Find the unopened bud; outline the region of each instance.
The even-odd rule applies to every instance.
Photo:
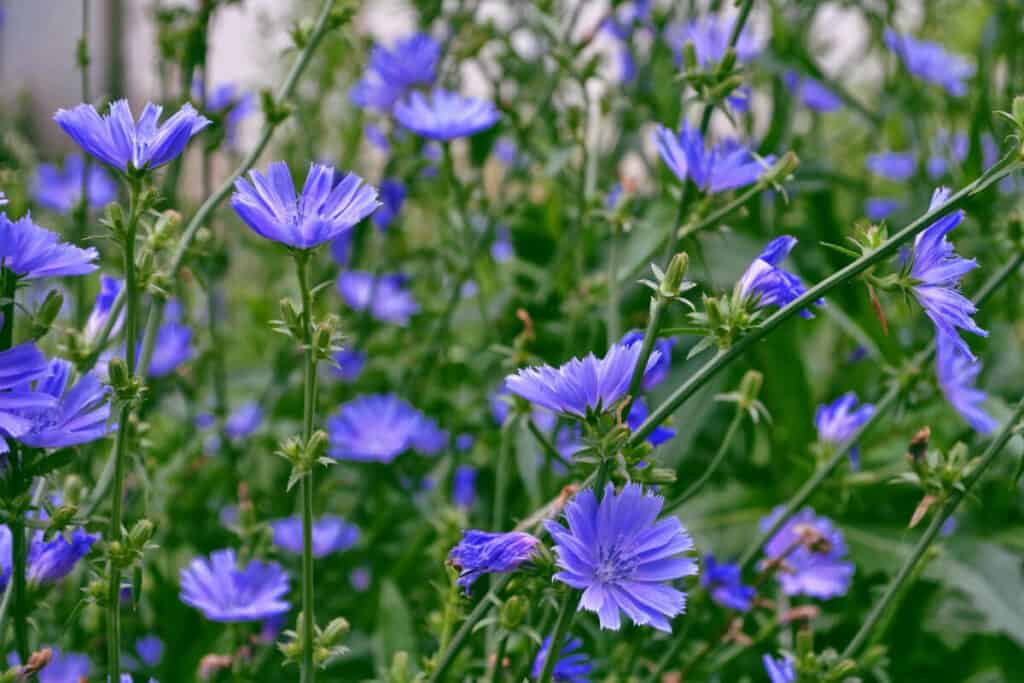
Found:
[[[643,479],[646,483],[654,485],[668,485],[674,483],[677,479],[677,473],[673,469],[656,467],[645,469]]]
[[[159,244],[163,244],[176,233],[181,222],[181,214],[174,210],[169,209],[162,213],[154,225],[152,233],[154,240]]]
[[[756,402],[760,391],[763,385],[763,374],[755,370],[749,370],[744,375],[741,381],[739,392],[741,404],[744,408],[748,408]]]
[[[38,309],[32,321],[32,338],[37,340],[46,335],[62,309],[64,299],[62,294],[58,291],[54,289],[49,291],[45,299]]]
[[[696,49],[692,41],[689,41],[684,44],[682,52],[683,60],[684,70],[688,72],[692,71],[696,71],[699,65],[696,52]]]
[[[799,157],[792,151],[788,151],[769,168],[762,176],[761,181],[766,184],[780,184],[791,175],[799,164]]]
[[[688,267],[688,255],[684,252],[679,252],[673,256],[662,280],[660,284],[659,290],[662,295],[666,297],[674,297],[680,294]]]
[[[141,519],[134,525],[129,534],[128,539],[129,544],[133,549],[140,550],[147,544],[152,537],[155,531],[155,525],[149,519]]]
[[[332,620],[322,632],[317,642],[322,646],[327,648],[331,648],[339,644],[343,638],[347,635],[350,629],[349,623],[344,617],[339,617]]]
[[[731,72],[735,66],[737,59],[737,55],[735,49],[732,47],[728,47],[722,57],[716,69],[716,75],[721,77]]]
[[[306,454],[307,462],[311,464],[316,462],[325,455],[329,442],[329,438],[326,432],[322,430],[318,430],[312,434],[306,447]]]
[[[704,295],[703,301],[709,329],[715,330],[721,327],[725,320],[721,310],[721,303],[715,298]]]
[[[108,366],[108,373],[109,383],[116,393],[121,395],[130,389],[132,382],[132,376],[124,360],[120,358],[114,358],[109,361]]]
[[[517,595],[509,598],[502,606],[500,617],[500,621],[501,627],[507,631],[514,631],[522,624],[528,610],[529,606],[525,598]]]

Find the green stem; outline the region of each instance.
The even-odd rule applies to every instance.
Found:
[[[503,528],[506,512],[510,463],[512,455],[515,433],[519,423],[519,415],[510,415],[502,427],[500,437],[499,458],[496,466],[494,508],[492,524],[492,531],[499,531]]]
[[[480,600],[451,639],[447,647],[443,649],[440,661],[428,680],[428,683],[436,683],[449,680],[447,674],[456,657],[468,640],[476,626],[493,606],[496,599],[511,580],[512,573],[499,576],[486,596]]]
[[[638,395],[650,356],[654,348],[662,323],[667,302],[661,295],[656,293],[651,299],[649,309],[649,316],[642,343],[641,349],[631,379],[628,392],[629,400],[632,401]],[[623,413],[629,413],[627,408]]]
[[[314,574],[312,533],[313,521],[313,469],[315,464],[311,463],[301,480],[303,535],[302,568],[302,656],[301,679],[303,683],[314,683],[316,675],[314,656]],[[304,358],[304,393],[302,439],[304,448],[308,448],[312,436],[316,404],[316,354],[313,345],[312,314],[312,300],[309,269],[309,252],[299,252],[295,257],[303,307],[302,314]]]
[[[895,382],[875,405],[875,409],[870,418],[843,444],[833,454],[796,493],[786,504],[782,512],[768,529],[764,530],[746,549],[739,562],[743,571],[751,567],[761,549],[788,520],[811,496],[848,455],[850,451],[866,432],[882,419],[887,412],[898,404],[898,399],[906,388]],[[1024,254],[1018,253],[983,285],[972,299],[973,303],[980,307],[1024,262]],[[915,382],[922,368],[930,361],[936,350],[935,340],[914,357],[907,372],[910,382]]]
[[[0,265],[0,316],[2,320],[0,324],[0,351],[10,349],[13,344],[14,318],[14,303],[17,287],[17,275],[12,271]]]
[[[90,25],[90,0],[82,0],[82,13],[80,35],[77,48],[77,61],[80,72],[81,96],[83,103],[91,103],[91,93],[89,73],[90,59],[88,38]],[[89,199],[89,179],[92,166],[92,157],[84,153],[83,159],[81,185],[80,187],[81,195],[78,205],[73,212],[73,242],[81,247],[84,240],[88,223]],[[80,328],[85,322],[88,312],[86,297],[86,278],[79,277],[74,279],[75,297],[75,323]]]
[[[578,602],[578,592],[574,590],[569,590],[564,597],[550,640],[547,656],[538,683],[551,683],[553,672],[560,654],[561,646],[574,616]]]
[[[13,567],[12,586],[12,608],[16,649],[22,662],[27,662],[29,654],[28,622],[27,587],[26,577],[27,567],[27,543],[24,519],[24,510],[16,510],[13,514],[10,526],[11,538],[11,558]],[[20,469],[19,461],[22,456],[20,449],[15,449],[10,460],[14,469]],[[21,473],[15,470],[14,474],[20,481]]]
[[[1021,429],[1020,421],[1024,415],[1024,398],[1022,398],[999,434],[989,445],[978,464],[963,480],[960,487],[953,489],[942,508],[933,518],[930,524],[879,600],[874,606],[856,634],[844,651],[842,657],[847,658],[855,656],[885,611],[890,602],[894,599],[903,583],[911,574],[914,568],[937,537],[943,525],[998,456],[1011,437]]]
[[[813,302],[877,264],[896,254],[900,247],[938,219],[948,214],[958,207],[968,198],[1022,167],[1022,162],[1007,156],[977,179],[953,195],[943,204],[929,211],[896,233],[877,249],[862,256],[807,290],[787,305],[779,309],[762,323],[723,352],[717,355],[699,369],[650,414],[648,418],[630,437],[628,446],[637,446],[691,396],[716,374],[778,328],[782,323],[813,304]]]
[[[724,461],[730,449],[731,443],[741,424],[746,411],[743,407],[738,405],[736,411],[716,454],[701,476],[694,482],[677,498],[669,502],[664,509],[666,513],[673,511],[695,496],[710,479]]]
[[[527,419],[528,428],[531,433],[544,452],[552,459],[557,461],[568,469],[572,467],[572,463],[561,454],[557,449],[541,432],[535,422],[531,419]]]

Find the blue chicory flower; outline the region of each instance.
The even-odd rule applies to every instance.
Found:
[[[434,140],[447,141],[457,138],[471,136],[494,126],[500,118],[500,114],[492,103],[440,89],[434,89],[428,97],[419,92],[413,92],[406,98],[396,104],[394,111],[395,118],[406,128],[423,137]]]
[[[378,110],[384,113],[390,112],[398,100],[414,87],[431,85],[437,78],[437,67],[441,54],[441,48],[437,41],[425,33],[417,33],[397,41],[391,50],[378,44],[372,49],[368,66],[363,76],[350,91],[350,100],[359,107]]]
[[[865,200],[864,207],[865,214],[867,218],[873,221],[880,221],[886,219],[893,213],[903,207],[903,203],[897,199],[878,197],[872,197]]]
[[[383,179],[380,184],[380,196],[381,204],[379,209],[374,214],[372,219],[377,228],[382,231],[387,229],[398,215],[406,197],[406,187],[401,181],[393,179]]]
[[[419,311],[419,306],[412,294],[405,286],[407,279],[402,273],[381,274],[375,278],[373,274],[365,271],[347,271],[340,274],[337,280],[337,287],[346,304],[355,310],[364,311],[368,309],[372,317],[379,321],[393,323],[404,327],[408,324],[410,317]]]
[[[467,593],[476,579],[486,573],[505,573],[512,572],[534,555],[535,546],[540,542],[535,536],[522,532],[493,533],[476,530],[465,530],[462,539],[450,552],[447,560],[459,570],[458,585],[464,587]]]
[[[50,541],[46,541],[43,530],[39,530],[32,534],[28,549],[26,579],[32,587],[55,584],[65,578],[75,567],[79,561],[87,555],[100,536],[89,534],[79,527],[72,532],[70,542],[61,534],[57,534]],[[10,579],[12,570],[12,535],[8,525],[0,525],[0,589],[4,588]],[[45,515],[40,513],[37,518],[44,519]]]
[[[937,334],[936,369],[939,386],[947,400],[972,428],[980,433],[986,434],[992,432],[999,422],[980,407],[988,398],[986,393],[975,386],[978,375],[981,371],[982,367],[980,362],[965,355],[955,340],[947,334],[941,332]]]
[[[455,439],[455,446],[458,451],[465,452],[471,450],[475,443],[475,439],[473,435],[468,433],[459,433]]]
[[[149,635],[136,640],[135,649],[141,661],[148,667],[154,667],[158,666],[163,657],[164,649],[164,643],[157,635]]]
[[[182,316],[182,310],[180,304],[175,300],[170,300],[165,307],[163,323],[159,329],[155,340],[153,352],[148,370],[148,376],[155,378],[168,376],[184,363],[191,359],[193,350],[191,345],[192,333],[191,329],[181,322]]]
[[[675,345],[675,340],[670,337],[660,337],[655,340],[653,348],[658,351],[659,357],[656,363],[646,371],[640,386],[642,390],[649,391],[658,385],[667,377],[671,364],[672,351]],[[643,345],[644,331],[637,329],[626,332],[620,340],[620,344],[628,347],[637,344]]]
[[[16,221],[11,221],[5,213],[0,213],[0,269],[5,269],[15,274],[19,279],[32,280],[43,278],[87,274],[97,269],[98,252],[94,247],[81,248],[61,241],[58,235],[35,224],[29,213]]]
[[[935,221],[916,236],[912,253],[909,275],[913,282],[910,290],[935,325],[938,334],[947,335],[959,351],[972,360],[976,359],[968,345],[958,334],[958,328],[986,338],[989,333],[977,325],[971,316],[977,311],[977,307],[959,292],[959,281],[964,275],[977,267],[978,263],[973,259],[963,259],[955,253],[953,245],[945,236],[963,221],[965,213],[961,208]],[[928,211],[935,210],[946,202],[951,194],[949,188],[937,188],[934,193]]]
[[[508,228],[501,227],[497,231],[496,236],[491,246],[491,254],[496,263],[504,263],[515,257],[515,248],[510,236],[510,232]]]
[[[974,75],[975,67],[963,57],[949,52],[939,43],[917,40],[910,36],[898,33],[887,27],[884,36],[884,40],[888,48],[898,55],[910,73],[923,80],[940,86],[955,97],[963,97],[967,91],[966,80]]]
[[[683,61],[682,52],[687,42],[693,44],[698,66],[703,67],[719,62],[725,54],[735,25],[735,18],[731,17],[726,18],[715,15],[708,15],[688,23],[669,26],[665,31],[665,39],[674,51],[677,64],[681,65]],[[748,26],[742,29],[736,42],[734,49],[738,62],[743,63],[749,62],[759,54],[762,48],[761,41]]]
[[[902,152],[886,151],[880,153],[869,155],[866,160],[866,167],[868,171],[880,177],[897,182],[904,182],[914,175],[917,167],[917,162],[913,153],[909,152]]]
[[[262,409],[256,401],[249,401],[238,407],[225,421],[225,430],[228,436],[233,439],[242,439],[254,433],[259,427],[263,419],[264,414]]]
[[[44,381],[49,373],[49,364],[45,357],[32,342],[26,342],[0,352],[0,437],[4,435],[16,438],[32,429],[35,421],[22,415],[22,411],[47,410],[53,409],[56,403],[54,396],[42,392],[26,391],[25,387],[36,381]],[[6,442],[0,438],[0,450],[6,449]]]
[[[581,359],[575,357],[557,369],[547,365],[520,369],[517,373],[506,377],[506,385],[509,391],[535,404],[555,412],[582,419],[592,412],[601,412],[613,410],[618,401],[625,396],[635,367],[639,359],[641,347],[637,343],[629,346],[619,343],[612,346],[600,361],[592,353]],[[653,349],[644,371],[645,375],[658,365],[661,355],[659,351]]]
[[[351,383],[355,381],[361,373],[365,366],[367,358],[365,353],[352,349],[342,349],[333,355],[334,364],[332,368],[333,375],[342,381],[347,383]]]
[[[180,599],[186,604],[199,610],[211,621],[233,623],[263,620],[287,612],[291,606],[283,599],[289,589],[289,577],[278,563],[252,560],[243,568],[238,567],[235,551],[231,548],[212,552],[209,558],[203,557],[194,558],[180,573],[181,589]]]
[[[686,596],[667,582],[698,573],[695,561],[681,555],[693,550],[693,542],[677,517],[657,519],[664,503],[663,498],[643,490],[640,484],[628,483],[618,495],[609,482],[599,505],[593,489],[588,488],[575,496],[564,510],[569,529],[550,519],[545,525],[554,540],[558,571],[555,579],[583,592],[579,608],[598,613],[601,628],[620,630],[620,611],[638,625],[649,625],[661,631],[671,632],[670,619],[684,611]]]
[[[94,306],[86,322],[83,332],[86,339],[91,341],[96,340],[108,320],[116,300],[124,286],[124,281],[105,274],[100,276],[100,290],[96,297]],[[111,328],[110,336],[114,337],[119,333],[123,325],[124,317],[123,307],[121,312]]]
[[[783,76],[783,81],[790,92],[799,97],[802,104],[812,110],[822,113],[829,113],[837,110],[843,105],[840,97],[820,82],[808,76],[801,76],[793,71],[787,71]]]
[[[819,441],[835,446],[841,445],[853,436],[870,418],[874,414],[875,406],[866,402],[857,408],[857,395],[853,392],[848,392],[832,402],[824,404],[818,406],[814,419]],[[855,445],[850,451],[850,460],[855,469],[858,465],[858,450]]]
[[[764,654],[762,661],[771,683],[796,683],[797,679],[796,672],[791,659],[787,657],[777,659],[773,659],[770,654]]]
[[[698,127],[684,121],[678,135],[660,124],[655,131],[655,141],[661,158],[677,178],[684,183],[688,178],[703,192],[718,193],[752,184],[774,162],[775,157],[770,155],[761,160],[755,158],[749,149],[736,140],[726,139],[708,148]]]
[[[33,678],[40,683],[80,683],[87,680],[91,673],[91,663],[87,654],[75,652],[63,651],[59,647],[52,646],[47,648],[51,651],[51,658],[48,664]],[[8,664],[13,667],[22,665],[17,653],[11,653],[7,658]]]
[[[205,109],[209,112],[217,115],[221,119],[224,131],[224,139],[231,148],[237,143],[238,129],[242,121],[257,110],[254,93],[241,91],[236,83],[226,82],[212,87],[205,97]],[[193,83],[193,98],[202,99],[203,83],[201,78],[197,78]]]
[[[508,417],[511,408],[510,399],[512,395],[505,383],[490,395],[489,400],[492,416],[499,426],[503,425]],[[538,405],[534,405],[531,411],[530,418],[541,432],[548,433],[554,428],[558,418],[556,414],[549,410]]]
[[[364,129],[364,136],[368,142],[382,152],[387,153],[390,151],[390,143],[386,133],[378,126],[372,123],[367,123]]]
[[[648,407],[643,397],[637,397],[632,403],[627,418],[627,424],[631,430],[636,431],[644,422],[648,416]],[[660,424],[648,435],[647,440],[652,446],[657,446],[673,438],[676,434],[675,430]]]
[[[249,181],[239,177],[235,182],[236,191],[232,197],[232,206],[247,225],[262,237],[296,249],[310,249],[336,239],[349,231],[379,206],[377,191],[354,173],[348,173],[335,183],[335,168],[326,165],[311,163],[301,195],[297,197],[291,173],[286,162],[280,161],[269,164],[267,176],[256,170],[250,171]]]
[[[452,501],[455,506],[467,509],[472,506],[476,496],[475,485],[477,474],[477,469],[470,465],[459,465],[455,470],[453,475],[452,492]]]
[[[504,136],[496,139],[493,149],[494,156],[508,169],[527,167],[529,161],[528,157],[521,153],[518,147],[510,138]]]
[[[181,155],[190,139],[212,122],[197,112],[191,104],[186,103],[162,124],[158,123],[164,108],[148,102],[136,124],[127,100],[122,99],[111,103],[107,115],[102,117],[91,104],[81,104],[70,110],[59,109],[53,119],[86,153],[124,172],[132,170],[154,169],[167,163]]]
[[[803,294],[806,290],[799,277],[785,270],[778,265],[789,253],[798,241],[795,237],[784,235],[771,240],[749,266],[736,285],[738,293],[745,298],[756,298],[756,307],[774,306],[781,307],[785,306]],[[800,311],[801,316],[807,318],[813,317],[809,310]],[[815,304],[821,306],[825,304],[820,298]]]
[[[701,576],[701,586],[708,590],[713,600],[724,607],[743,612],[750,611],[756,594],[756,588],[742,584],[742,574],[739,565],[725,562],[718,563],[713,555],[709,554],[704,556],[704,564]]]
[[[941,129],[933,139],[932,152],[926,163],[926,169],[931,179],[936,180],[946,173],[950,161],[959,163],[963,162],[969,151],[969,137],[962,133],[951,135],[947,129]]]
[[[365,592],[369,588],[372,578],[369,568],[365,567],[356,567],[350,572],[349,579],[350,583],[355,591],[359,593]]]
[[[65,159],[63,171],[55,165],[43,163],[37,167],[34,188],[35,200],[43,207],[62,214],[68,214],[78,206],[82,197],[83,176],[85,172],[85,165],[82,155],[72,154]],[[101,209],[117,198],[117,184],[110,175],[101,165],[90,166],[87,184],[88,203],[91,209]]]
[[[844,595],[848,591],[855,566],[846,559],[848,553],[842,532],[826,517],[816,515],[811,508],[806,507],[788,519],[765,546],[764,550],[767,560],[781,562],[783,566],[774,573],[786,595],[803,595],[823,599],[827,599]],[[769,529],[784,510],[779,506],[767,517],[760,521],[761,530]]]
[[[358,542],[360,534],[358,527],[335,515],[325,515],[314,521],[312,532],[313,539],[312,553],[315,558],[321,558],[331,554],[347,550]],[[275,520],[270,523],[274,545],[295,554],[301,554],[303,550],[303,522],[301,517],[296,516]]]
[[[430,455],[438,429],[435,422],[401,399],[391,394],[360,396],[342,405],[336,413],[327,420],[330,443],[330,457],[343,460],[390,462],[403,452],[412,449]]]
[[[590,683],[589,675],[593,667],[586,654],[580,651],[582,647],[582,641],[576,638],[569,638],[560,651],[552,673],[552,680],[558,683]],[[535,659],[531,671],[531,677],[538,680],[543,672],[543,668],[551,648],[551,636],[544,639]]]

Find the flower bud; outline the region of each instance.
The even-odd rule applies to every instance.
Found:
[[[339,644],[343,638],[347,635],[350,629],[349,623],[344,617],[339,617],[332,620],[322,632],[318,638],[318,644],[327,648],[331,648]]]
[[[525,598],[521,596],[515,595],[506,600],[502,607],[500,615],[500,626],[507,631],[513,631],[521,625],[528,611],[529,606]]]
[[[716,69],[716,75],[722,77],[731,72],[736,65],[737,57],[735,49],[730,46],[726,50]]]
[[[683,57],[684,71],[688,72],[697,70],[699,65],[695,47],[692,41],[687,41],[683,47],[682,54]]]
[[[761,177],[761,182],[765,184],[780,184],[791,175],[799,164],[799,158],[794,152],[790,150],[774,163]]]
[[[144,518],[138,521],[131,530],[128,537],[128,542],[132,549],[139,551],[147,544],[152,537],[155,531],[155,525],[149,520]]]
[[[329,442],[329,438],[326,432],[322,430],[317,430],[312,434],[306,447],[306,461],[311,465],[321,459],[326,453]]]
[[[128,391],[132,384],[132,376],[124,360],[120,358],[113,358],[108,364],[108,372],[109,384],[115,392],[120,397]]]
[[[668,485],[677,482],[677,474],[674,470],[667,468],[654,467],[644,470],[644,474],[643,478],[646,483],[654,485]]]
[[[744,375],[741,381],[739,392],[740,396],[740,403],[744,408],[748,408],[756,402],[760,391],[763,385],[763,374],[755,370],[749,370]]]
[[[679,252],[672,257],[664,276],[659,287],[659,293],[668,298],[675,297],[680,294],[688,267],[688,255],[684,252]]]
[[[63,295],[58,291],[54,289],[49,291],[45,299],[38,309],[32,321],[32,329],[31,334],[33,339],[38,340],[47,334],[60,312],[63,305]]]

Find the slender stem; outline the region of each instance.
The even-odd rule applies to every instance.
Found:
[[[7,585],[3,592],[3,597],[0,601],[0,642],[2,642],[6,632],[7,620],[7,616],[12,607],[14,588],[14,582],[10,581]],[[40,477],[31,498],[30,509],[37,509],[45,495],[46,487],[46,480]],[[29,520],[22,516],[22,520],[26,527],[30,527],[35,520]]]
[[[20,509],[12,512],[10,523],[11,541],[11,559],[13,567],[12,586],[12,611],[14,619],[15,645],[21,661],[28,662],[29,651],[27,589],[26,575],[27,569],[27,543],[24,519],[25,511]],[[20,484],[22,480],[21,467],[21,458],[26,456],[22,448],[13,448],[10,460],[11,466],[15,470],[12,474]]]
[[[989,445],[978,464],[962,481],[962,486],[952,490],[942,508],[933,518],[930,524],[881,597],[876,603],[856,634],[844,651],[842,657],[847,658],[855,656],[870,634],[872,630],[915,567],[938,535],[943,525],[998,456],[1010,438],[1020,430],[1022,417],[1024,417],[1024,398],[1022,398],[999,434]]]
[[[717,355],[699,369],[650,414],[648,418],[631,436],[628,442],[630,446],[638,445],[692,395],[722,369],[741,356],[755,344],[773,332],[784,322],[835,288],[849,281],[873,266],[896,254],[900,247],[938,219],[948,214],[958,207],[968,198],[1021,167],[1022,163],[1008,155],[977,179],[953,195],[944,203],[928,212],[896,233],[879,248],[862,256],[807,290],[787,305],[779,309],[762,323],[723,352]]]
[[[82,0],[81,30],[77,48],[77,63],[80,71],[81,101],[86,104],[91,102],[89,38],[91,0]],[[73,211],[73,240],[75,244],[81,245],[85,237],[88,223],[89,199],[89,186],[92,167],[92,157],[85,153],[83,160],[80,190],[81,194],[78,205]],[[88,309],[86,298],[86,279],[80,277],[74,279],[75,295],[75,323],[80,327],[85,321]]]
[[[628,392],[631,401],[638,395],[650,356],[653,350],[662,322],[667,301],[660,294],[656,294],[651,298],[648,321],[645,331],[640,352],[631,379]]]
[[[303,683],[314,683],[316,675],[314,656],[314,575],[312,531],[313,523],[313,463],[301,479],[302,514],[303,524],[302,581],[302,658],[301,679]],[[312,314],[312,298],[310,284],[309,264],[310,252],[301,252],[296,255],[296,263],[303,308],[302,313],[304,360],[304,402],[302,436],[303,446],[307,449],[312,436],[316,405],[316,354],[313,345]]]
[[[730,449],[731,443],[741,424],[745,411],[743,407],[738,405],[736,411],[716,454],[701,476],[694,482],[677,498],[669,502],[665,508],[665,513],[673,511],[695,496],[710,479],[724,461]]]
[[[608,341],[609,345],[618,340],[621,334],[620,294],[617,276],[620,247],[620,238],[617,230],[613,229],[609,239],[609,251],[607,267],[608,304],[607,315]]]
[[[578,592],[574,590],[569,590],[564,597],[559,611],[557,620],[550,639],[548,653],[538,683],[551,683],[553,672],[560,654],[561,644],[564,640],[576,611],[578,600]]]
[[[498,461],[496,467],[495,483],[494,510],[492,524],[492,531],[501,531],[505,520],[507,501],[509,472],[515,436],[520,419],[518,415],[510,415],[502,426],[500,438],[500,447]]]

